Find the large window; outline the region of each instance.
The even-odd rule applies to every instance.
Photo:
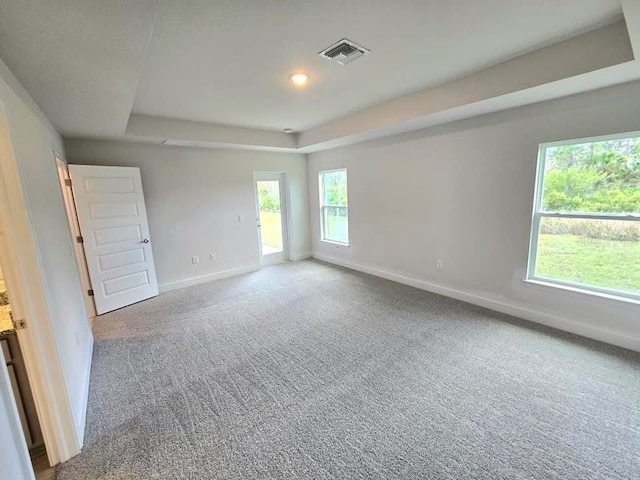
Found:
[[[348,225],[348,204],[347,169],[337,169],[339,170],[321,171],[319,175],[320,194],[321,240],[347,245],[349,244]]]
[[[528,274],[530,279],[640,300],[640,133],[635,133],[567,142],[544,144],[540,146],[536,194],[533,216]]]

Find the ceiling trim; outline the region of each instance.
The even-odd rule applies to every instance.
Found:
[[[625,22],[619,22],[520,56],[449,83],[388,101],[301,133],[298,147],[309,147],[333,140],[413,120],[510,94],[632,61],[634,58]]]
[[[257,147],[287,149],[297,149],[297,135],[280,132],[240,127],[150,116],[137,114],[131,114],[126,130],[126,135],[132,137],[150,138],[156,140],[160,143],[166,143],[176,145],[192,142],[204,145],[208,144],[243,145],[250,147]]]
[[[636,0],[622,0],[622,4],[623,12],[627,27],[629,37],[634,52],[635,58],[640,60],[640,3]]]
[[[633,0],[624,0],[627,21],[623,20],[519,56],[454,81],[397,98],[293,135],[281,132],[132,114],[126,129],[127,138],[179,146],[190,146],[210,148],[244,148],[303,153],[308,153],[433,126],[475,116],[545,101],[640,79],[640,61],[635,59],[634,52],[640,50],[640,4]]]
[[[636,62],[629,62],[621,65],[548,84],[528,89],[441,111],[425,116],[386,126],[332,139],[319,143],[299,148],[298,153],[312,153],[362,142],[391,136],[442,125],[470,118],[568,97],[617,85],[633,82],[640,78],[640,65]]]

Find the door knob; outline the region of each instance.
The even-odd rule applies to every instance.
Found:
[[[146,238],[142,240],[141,243],[149,243],[149,239]]]

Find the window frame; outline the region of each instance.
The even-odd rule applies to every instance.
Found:
[[[349,223],[349,214],[348,197],[349,199],[348,171],[346,167],[345,167],[326,170],[320,170],[318,173],[319,189],[320,223],[320,228],[321,232],[320,237],[320,241],[343,246],[350,246]],[[340,172],[345,171],[347,190],[347,205],[330,205],[324,203],[324,175],[333,172]],[[327,218],[326,211],[330,208],[344,209],[347,213],[347,233],[347,241],[344,242],[326,237],[328,228],[327,223]]]
[[[620,213],[554,212],[544,210],[542,205],[544,190],[546,155],[547,149],[561,146],[621,139],[631,137],[640,137],[640,131],[633,131],[624,133],[580,138],[576,139],[542,143],[539,145],[531,226],[529,241],[529,251],[525,281],[552,287],[566,289],[604,297],[640,303],[640,294],[635,294],[630,292],[564,280],[535,275],[537,261],[540,230],[540,225],[543,218],[591,219],[596,220],[618,220],[640,222],[640,213]]]

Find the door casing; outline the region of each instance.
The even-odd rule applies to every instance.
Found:
[[[6,365],[4,361],[0,361],[0,431],[3,433],[0,436],[0,464],[2,467],[2,474],[7,476],[2,478],[9,478],[17,480],[34,480],[34,474],[22,428],[19,419],[15,398],[13,394]]]
[[[23,355],[24,361],[37,410],[50,464],[55,465],[78,454],[82,446],[83,432],[77,431],[73,415],[73,409],[67,394],[65,380],[53,330],[41,267],[24,193],[22,189],[21,178],[11,138],[11,131],[4,104],[0,103],[0,198],[0,229],[4,234],[1,248],[3,273],[11,296],[13,318],[26,319],[27,327],[16,332]],[[18,443],[12,433],[11,440],[14,447],[21,450],[20,441],[28,456],[23,436]],[[10,409],[3,408],[11,417]],[[15,421],[20,422],[16,411]]]
[[[81,283],[83,288],[83,295],[90,323],[93,327],[93,320],[97,314],[94,299],[88,293],[92,288],[91,281],[89,275],[85,253],[82,244],[77,242],[76,238],[81,235],[78,221],[77,212],[73,196],[71,181],[66,161],[58,155],[55,155],[56,164],[64,202],[73,245]]]

